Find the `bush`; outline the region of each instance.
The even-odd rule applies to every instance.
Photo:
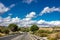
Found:
[[[5,34],[9,34],[9,30],[7,28],[5,31]]]
[[[40,36],[40,33],[35,33],[35,35]]]
[[[8,29],[4,29],[3,28],[2,33],[9,34],[9,30]]]
[[[47,37],[49,35],[45,33],[41,33],[40,36],[41,37]]]
[[[48,34],[52,33],[52,31],[44,30],[38,30],[37,33],[48,33]]]
[[[60,33],[57,33],[56,35],[57,39],[60,39]]]
[[[49,40],[57,40],[57,38],[49,38]]]
[[[50,34],[48,37],[49,40],[57,40],[56,33],[52,33],[54,34]]]

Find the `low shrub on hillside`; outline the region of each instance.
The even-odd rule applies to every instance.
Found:
[[[49,38],[49,40],[57,40],[57,38]]]
[[[48,33],[48,34],[52,33],[52,31],[44,30],[38,30],[37,33]]]
[[[60,33],[57,33],[56,35],[57,39],[60,39]]]
[[[49,35],[46,33],[42,33],[41,32],[40,37],[47,37]]]
[[[4,29],[0,32],[2,33],[9,34],[9,30],[8,29]]]

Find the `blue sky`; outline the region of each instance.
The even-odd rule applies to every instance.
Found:
[[[53,22],[57,21],[60,21],[60,0],[0,0],[0,15],[2,18],[6,18],[10,16],[12,18],[16,18],[17,16],[17,18],[22,20],[28,18],[28,17],[25,17],[28,15],[33,17],[29,17],[31,19],[29,20],[39,21],[39,20],[42,21],[40,20],[50,21],[48,22],[55,21]],[[26,19],[28,20],[30,19]]]

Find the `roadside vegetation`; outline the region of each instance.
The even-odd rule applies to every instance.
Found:
[[[24,27],[20,27],[16,24],[12,24],[14,23],[10,24],[6,27],[4,26],[0,26],[0,37],[3,36],[9,35],[20,34],[24,32],[29,32],[30,31],[28,26],[27,28]]]
[[[14,24],[10,24],[6,27],[2,26],[0,26],[0,36],[2,36],[14,34],[20,34],[22,32],[28,32],[34,35],[41,37],[47,37],[48,39],[49,40],[55,40],[60,39],[60,29],[59,31],[60,27],[52,27],[51,29],[48,27],[43,28],[39,28],[36,24],[34,24],[30,27],[19,27],[18,25]]]
[[[20,30],[20,28],[15,24],[9,24],[9,26],[8,27],[0,26],[0,36],[3,36],[13,34],[17,34]]]
[[[48,39],[49,40],[56,40],[60,39],[60,29],[59,31],[60,27],[52,27],[52,30],[49,30],[49,27],[47,27],[40,29],[39,28],[37,25],[32,25],[30,28],[31,33],[37,36],[42,37],[47,37]]]

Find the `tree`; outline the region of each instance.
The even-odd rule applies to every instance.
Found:
[[[12,31],[14,31],[12,32],[18,31],[18,26],[15,24],[11,24],[7,27]]]
[[[1,33],[1,28],[0,31]]]
[[[20,29],[22,28],[18,28],[18,31],[22,30]]]
[[[34,32],[35,31],[39,29],[39,27],[37,25],[33,24],[30,29],[30,31]]]

